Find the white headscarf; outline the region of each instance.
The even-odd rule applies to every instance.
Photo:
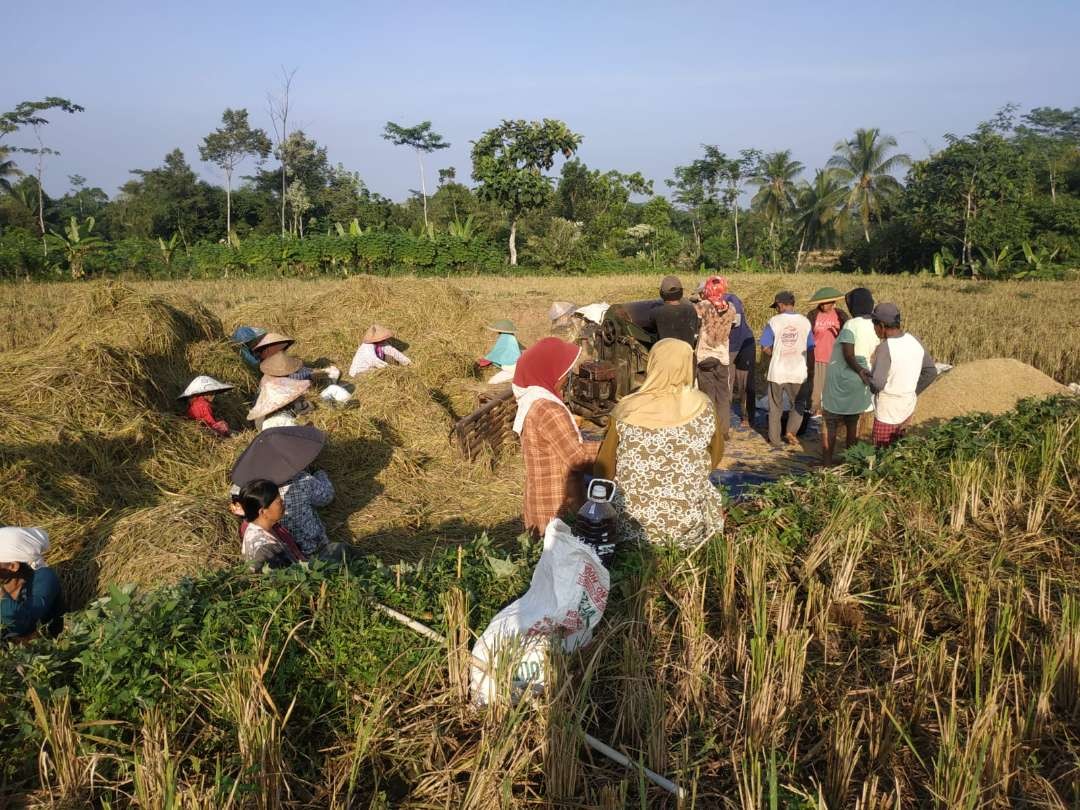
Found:
[[[42,554],[49,549],[48,534],[40,528],[4,527],[0,531],[0,562],[16,562],[29,564],[31,568],[37,569],[46,565]]]

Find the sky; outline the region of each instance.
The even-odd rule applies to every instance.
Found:
[[[471,141],[504,118],[559,118],[585,137],[578,155],[590,168],[643,172],[662,194],[673,167],[695,159],[706,142],[732,154],[743,148],[788,149],[807,166],[806,179],[827,160],[835,144],[859,127],[879,127],[916,160],[942,145],[944,132],[967,133],[1008,101],[1030,106],[1080,106],[1080,2],[1073,0],[890,2],[695,2],[439,2],[276,2],[245,0],[154,2],[143,0],[55,1],[16,4],[4,11],[6,65],[0,73],[0,109],[49,95],[65,96],[86,108],[82,114],[53,113],[44,142],[61,153],[46,164],[45,188],[56,196],[68,190],[67,175],[80,174],[112,196],[135,168],[154,168],[177,146],[206,180],[224,182],[220,171],[199,161],[197,145],[218,125],[224,108],[247,108],[253,124],[271,131],[266,94],[279,88],[282,69],[296,70],[291,96],[293,120],[373,190],[399,201],[419,186],[415,155],[380,138],[386,121],[410,125],[426,120],[453,145],[427,160],[429,189],[442,167],[455,166],[460,181],[469,178]],[[7,137],[5,145],[32,145],[28,132]]]

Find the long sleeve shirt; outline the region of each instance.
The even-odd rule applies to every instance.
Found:
[[[412,365],[410,359],[393,346],[387,343],[380,344],[362,343],[357,349],[349,369],[349,376],[354,377],[371,370],[386,368],[389,364],[384,358],[388,358],[404,366]],[[381,351],[383,358],[379,356]]]
[[[216,419],[213,414],[210,401],[205,396],[197,395],[190,398],[187,413],[189,417],[204,424],[216,433],[223,436],[229,436],[229,427],[225,421]]]
[[[582,441],[567,410],[555,402],[539,401],[532,406],[522,427],[521,442],[525,466],[524,520],[526,531],[542,536],[552,518],[577,511],[585,500],[584,475],[593,466],[600,443]]]
[[[913,335],[906,333],[897,337],[887,338],[880,343],[873,355],[870,388],[875,395],[875,418],[882,423],[893,425],[902,424],[914,413],[918,395],[937,377],[937,369],[932,356]]]
[[[335,495],[334,488],[325,471],[320,470],[313,475],[306,472],[300,474],[281,487],[281,493],[285,506],[285,514],[281,523],[290,533],[305,556],[312,557],[319,547],[328,541],[326,530],[316,510],[331,503]]]
[[[0,591],[0,638],[23,636],[33,632],[41,625],[49,625],[59,616],[62,609],[61,588],[58,577],[51,568],[45,566],[34,570],[23,586],[17,597],[13,598],[5,591]]]

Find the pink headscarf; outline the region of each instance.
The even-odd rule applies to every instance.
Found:
[[[718,309],[723,310],[727,308],[727,303],[724,297],[727,292],[728,283],[724,277],[718,276],[711,276],[706,280],[703,292],[703,297],[711,303]]]

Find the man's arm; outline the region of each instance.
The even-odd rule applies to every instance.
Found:
[[[931,355],[923,345],[923,361],[916,387],[916,394],[921,394],[936,378],[938,374],[934,358]]]
[[[867,382],[872,392],[876,394],[883,390],[886,384],[891,367],[891,356],[887,341],[883,340],[875,350],[872,363],[873,369]]]
[[[764,355],[771,356],[773,344],[775,339],[771,324],[767,323],[763,329],[760,340],[760,344]]]

